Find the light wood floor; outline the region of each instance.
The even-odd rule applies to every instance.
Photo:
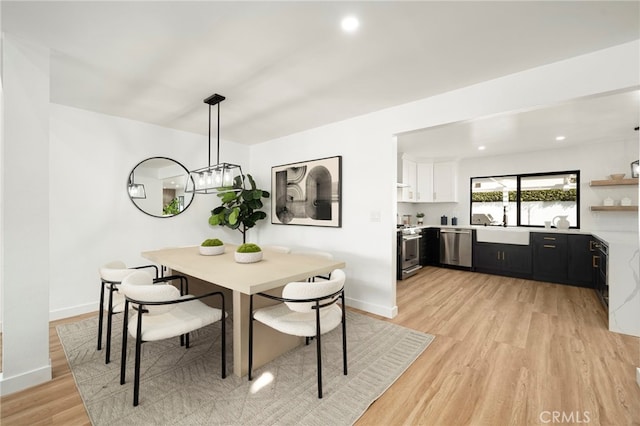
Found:
[[[509,425],[552,424],[553,416],[562,424],[621,425],[640,424],[640,389],[635,382],[635,368],[640,365],[640,339],[608,332],[606,328],[606,316],[592,290],[439,268],[424,268],[420,274],[398,283],[397,296],[399,315],[392,320],[371,316],[435,335],[436,339],[397,382],[363,415],[356,425]],[[1,425],[83,425],[89,422],[55,330],[56,325],[81,319],[89,315],[51,323],[51,355],[54,377],[52,381],[34,388],[1,398]]]

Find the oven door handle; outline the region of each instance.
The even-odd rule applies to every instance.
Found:
[[[403,236],[402,239],[406,241],[411,240],[420,239],[423,237],[420,235],[417,235],[413,236]]]

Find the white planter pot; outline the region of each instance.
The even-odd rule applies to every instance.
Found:
[[[224,244],[220,246],[199,246],[199,251],[201,255],[219,255],[223,253],[224,253],[225,248]]]
[[[258,252],[250,253],[244,253],[234,252],[235,260],[236,262],[241,263],[254,263],[259,261],[262,259],[263,255],[262,251]]]

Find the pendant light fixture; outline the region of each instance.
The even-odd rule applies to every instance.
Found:
[[[134,172],[132,171],[129,177],[128,184],[128,190],[129,194],[132,199],[146,199],[146,193],[145,188],[143,184],[136,184],[134,180]]]
[[[204,103],[209,104],[209,125],[208,140],[209,144],[208,159],[208,166],[203,168],[191,171],[186,186],[185,192],[191,193],[208,194],[215,194],[229,192],[236,192],[241,191],[244,183],[244,176],[239,165],[228,163],[219,163],[220,143],[220,103],[226,99],[223,95],[215,94],[204,100]],[[216,165],[211,165],[211,107],[217,104],[217,118]],[[234,187],[234,181],[240,176],[240,187]]]

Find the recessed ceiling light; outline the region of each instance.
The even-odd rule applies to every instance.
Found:
[[[558,136],[554,139],[557,141],[560,141],[565,140],[566,137],[561,135],[562,136]]]
[[[484,146],[479,146],[478,149],[479,150],[481,151],[486,149],[486,147]]]
[[[341,22],[341,26],[344,31],[349,32],[353,32],[358,29],[359,25],[359,21],[356,17],[352,16],[346,16]]]

